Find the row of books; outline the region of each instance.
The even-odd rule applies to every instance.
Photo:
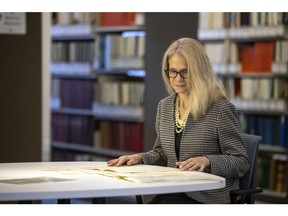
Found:
[[[111,105],[130,106],[142,106],[144,103],[144,83],[135,81],[111,81],[95,83],[94,80],[88,79],[76,79],[63,78],[59,79],[52,79],[51,86],[51,98],[59,98],[61,103],[61,107],[74,108],[91,109],[94,101],[101,104]]]
[[[236,43],[227,41],[222,41],[224,42],[210,43],[205,43],[204,46],[206,52],[209,58],[212,65],[223,64],[234,64],[239,62],[239,52]],[[214,71],[217,72],[218,72],[218,70]]]
[[[288,31],[288,30],[287,26],[282,25],[280,26],[259,26],[255,27],[253,26],[239,27],[235,27],[228,29],[222,28],[218,29],[198,29],[198,39],[203,41],[207,41],[224,40],[226,39],[238,41],[236,40],[243,40],[243,41],[247,40],[256,39],[279,38],[283,38],[287,37]]]
[[[275,26],[284,24],[288,24],[288,13],[284,12],[213,12],[215,13],[207,12],[201,12],[199,18],[199,29],[224,28],[236,27],[247,26]]]
[[[288,100],[288,79],[270,78],[256,77],[258,78],[245,78],[247,77],[238,79],[232,78],[221,78],[226,89],[231,99],[236,98],[247,100],[254,100],[252,99],[259,100],[277,100],[279,99]]]
[[[81,23],[82,24],[84,23],[89,24],[99,24],[100,17],[100,13],[95,13],[79,12],[56,12],[52,13],[52,22],[53,24],[64,25]]]
[[[235,63],[212,63],[211,66],[212,66],[212,70],[218,75],[222,76],[223,75],[240,75],[240,76],[244,75],[244,73],[242,73],[242,66],[241,62],[237,62]],[[265,75],[288,75],[288,63],[280,63],[272,62],[271,68],[272,71],[268,73],[266,71]],[[245,73],[247,75],[252,74],[256,75],[257,74],[261,76],[264,75],[263,72],[259,71],[254,71],[256,72],[247,72]],[[222,57],[217,57],[218,59],[222,59],[225,55]]]
[[[287,190],[287,179],[286,170],[287,156],[283,155],[273,155],[273,157],[272,158],[264,157],[258,157],[256,173],[256,182],[257,186],[259,186],[265,189],[267,189],[281,193],[282,192],[286,192]]]
[[[288,59],[288,40],[277,40],[274,42],[266,42],[244,43],[238,44],[231,42],[226,41],[214,43],[206,43],[204,47],[216,73],[235,73],[239,72],[248,73],[283,73],[287,73],[287,69]],[[233,67],[234,69],[229,69],[229,65],[233,65],[237,64],[238,63],[237,67]],[[282,68],[281,64],[287,67]]]
[[[94,42],[88,41],[83,41],[79,42],[73,41],[64,41],[66,42],[60,41],[62,42],[56,41],[58,42],[53,42],[51,48],[51,60],[57,62],[61,61],[66,62],[93,62],[94,56]]]
[[[100,21],[99,26],[106,27],[108,27],[113,26],[111,27],[118,26],[137,26],[144,25],[145,23],[145,14],[140,12],[104,12],[100,13]]]
[[[243,78],[240,80],[240,84],[241,98],[246,99],[258,99],[262,100],[277,99],[284,99],[288,100],[288,80],[286,79],[273,79],[265,78],[257,79],[247,78]]]
[[[242,72],[268,72],[268,73],[272,71],[272,64],[274,57],[274,42],[256,42],[253,44],[242,44],[240,47],[240,59],[242,66]]]
[[[94,138],[94,146],[100,148],[107,149],[120,150],[134,152],[141,152],[143,149],[143,122],[127,122],[105,121],[100,121],[99,126],[99,130],[95,131]]]
[[[111,105],[116,105],[137,106],[142,106],[144,103],[144,84],[143,82],[131,81],[107,81],[105,82],[100,82],[96,84],[95,91],[95,101],[97,101],[104,104]]]
[[[67,143],[80,144],[82,145],[93,146],[93,135],[95,126],[94,121],[95,120],[91,117],[74,115],[58,114],[53,113],[52,116],[52,123],[51,127],[52,135],[52,140],[55,141]]]
[[[144,68],[145,42],[145,33],[141,31],[139,32],[125,32],[121,35],[116,35],[108,34],[104,36],[103,35],[98,47],[97,53],[102,53],[99,56],[99,60],[100,68],[105,69],[111,69],[134,68]]]
[[[91,109],[94,98],[94,82],[93,80],[79,79],[60,79],[58,83],[57,82],[55,83],[60,85],[56,87],[59,91],[59,97],[60,99],[61,107],[65,108]]]
[[[130,106],[124,105],[126,106],[120,105],[111,105],[103,104],[96,102],[94,104],[93,102],[92,112],[94,116],[98,119],[104,118],[105,119],[121,119],[125,121],[129,120],[134,121],[143,121],[144,117],[144,113],[143,106]]]
[[[272,146],[276,146],[280,147],[284,149],[287,148],[288,144],[288,117],[287,115],[275,116],[260,115],[244,114],[240,113],[239,118],[241,129],[244,133],[252,134],[256,134],[262,136],[262,144]]]
[[[139,13],[131,12],[89,12],[91,13],[85,12],[54,12],[56,13],[52,13],[52,23],[56,26],[66,26],[78,24],[78,25],[82,25],[84,24],[94,26],[108,27],[113,26],[111,27],[118,26],[132,26],[139,25],[137,26],[144,25],[145,23],[145,13],[137,12]]]
[[[264,100],[260,100],[254,99],[250,100],[237,98],[230,98],[230,100],[236,107],[240,112],[263,112],[261,113],[265,112],[268,114],[273,114],[271,113],[277,114],[275,113],[282,114],[287,113],[288,107],[288,101],[286,100],[276,99]]]

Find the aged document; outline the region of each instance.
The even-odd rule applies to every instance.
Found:
[[[194,171],[182,171],[176,168],[158,166],[148,165],[144,165],[140,165],[126,166],[115,167],[115,166],[111,167],[107,166],[97,167],[93,168],[95,172],[101,175],[120,179],[133,182],[144,183],[167,182],[180,182],[200,180],[206,180],[225,181],[225,179],[221,177],[214,175],[206,173]]]
[[[40,169],[44,171],[49,171],[56,172],[67,175],[88,174],[96,174],[108,177],[115,178],[127,181],[139,183],[145,183],[168,182],[180,182],[202,180],[206,180],[225,181],[225,179],[221,177],[207,173],[200,172],[194,171],[182,171],[176,168],[167,167],[151,165],[147,165],[141,164],[130,166],[123,166],[115,167],[117,166],[110,167],[106,165],[83,167],[76,166],[74,167],[48,167]]]
[[[52,177],[40,176],[42,177],[38,177],[24,178],[12,179],[0,180],[0,183],[15,184],[17,185],[26,184],[45,183],[50,182],[55,182],[72,181],[76,179],[59,178]]]

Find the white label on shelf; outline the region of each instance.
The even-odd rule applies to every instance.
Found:
[[[16,35],[22,34],[20,35],[26,34],[26,13],[0,13],[0,34],[18,34]]]

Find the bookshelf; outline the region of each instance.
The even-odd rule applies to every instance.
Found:
[[[144,14],[128,13],[102,13],[101,25],[95,29],[96,34],[97,54],[94,65],[98,81],[95,87],[95,94],[93,106],[93,112],[99,126],[98,130],[95,134],[95,144],[96,148],[114,151],[117,151],[123,154],[139,152],[143,151],[144,99],[144,81],[146,72],[144,68],[145,48],[145,29],[143,21]],[[142,16],[140,24],[136,18],[138,15]],[[116,16],[118,21],[112,21]],[[134,16],[134,20],[130,18]]]
[[[239,113],[239,120],[242,131],[246,133],[261,135],[264,143],[260,146],[257,170],[257,184],[264,188],[264,192],[260,194],[255,195],[255,199],[270,203],[288,203],[288,149],[287,145],[288,141],[288,71],[287,40],[288,32],[287,13],[255,13],[199,13],[199,23],[198,38],[204,45],[208,55],[210,57],[213,68],[223,82],[228,92],[231,102],[236,106]]]
[[[144,87],[143,80],[145,76],[144,63],[145,39],[145,32],[143,26],[132,25],[131,18],[141,19],[134,13],[57,13],[53,15],[54,23],[52,27],[51,67],[51,83],[52,141],[52,160],[56,161],[71,160],[105,160],[125,154],[142,151],[143,109],[143,103]],[[117,22],[109,20],[116,15],[121,26]],[[122,15],[125,19],[119,19]],[[130,21],[125,23],[126,19]]]
[[[84,156],[75,148],[70,148],[72,146],[80,148],[90,147],[92,152],[93,140],[93,136],[95,124],[93,114],[91,110],[92,105],[94,84],[97,79],[93,71],[94,43],[93,26],[89,23],[77,23],[73,24],[69,23],[55,24],[52,26],[51,65],[50,64],[51,80],[51,115],[52,121],[51,125],[52,137],[52,161],[79,160],[83,160]]]

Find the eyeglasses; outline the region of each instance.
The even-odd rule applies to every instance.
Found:
[[[166,70],[165,68],[165,71],[168,77],[172,78],[176,78],[179,73],[180,75],[183,79],[187,79],[189,77],[188,70],[189,69],[183,69],[179,71],[179,72],[173,69],[171,69],[167,68]]]

